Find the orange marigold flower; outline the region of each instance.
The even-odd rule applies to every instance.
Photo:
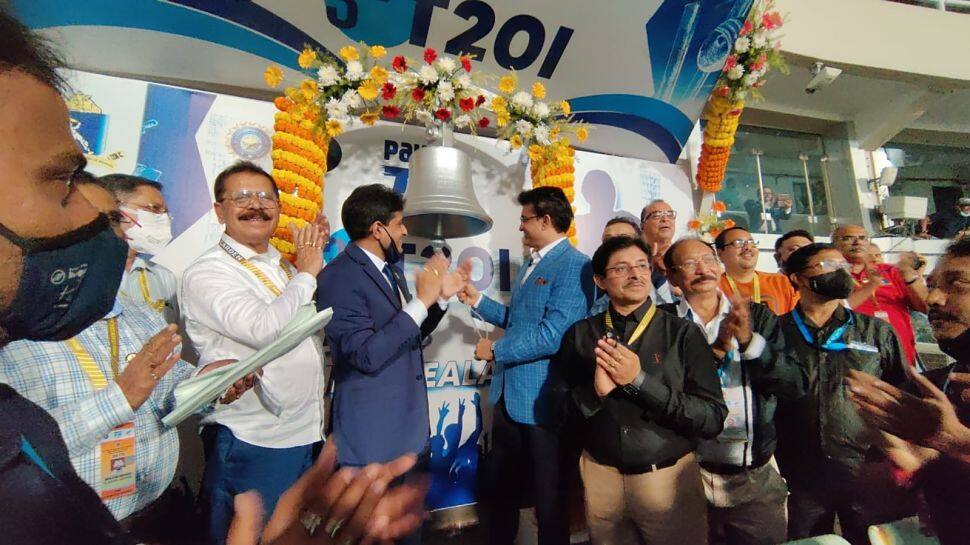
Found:
[[[712,209],[716,212],[725,212],[726,210],[726,204],[720,201],[714,201],[712,204]]]
[[[693,219],[689,221],[687,225],[689,229],[694,230],[700,228],[701,224],[700,220]]]

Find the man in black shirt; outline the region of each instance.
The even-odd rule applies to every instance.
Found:
[[[716,439],[700,441],[697,450],[708,507],[708,517],[712,540],[721,535],[726,545],[773,545],[787,540],[786,500],[787,489],[772,459],[776,444],[774,413],[779,398],[797,398],[804,395],[807,379],[799,366],[787,361],[778,319],[767,306],[720,292],[719,283],[723,270],[711,245],[701,240],[686,238],[674,243],[664,256],[669,281],[685,295],[679,303],[659,306],[663,310],[696,323],[704,333],[715,354],[718,375],[728,410],[724,430]]]
[[[592,263],[596,285],[610,296],[611,304],[608,311],[575,323],[567,332],[551,367],[562,371],[581,417],[579,433],[583,451],[580,466],[586,494],[587,519],[593,543],[636,543],[638,534],[646,543],[707,543],[705,500],[693,451],[699,438],[713,438],[721,431],[726,412],[711,350],[699,329],[691,323],[664,312],[658,312],[650,298],[651,250],[642,240],[618,237],[607,240],[594,254]]]
[[[780,400],[776,417],[778,436],[777,458],[791,493],[789,500],[789,540],[833,533],[836,514],[845,538],[855,545],[868,544],[867,526],[906,515],[897,498],[889,493],[892,489],[884,461],[872,459],[872,435],[849,399],[844,382],[850,369],[865,372],[892,384],[905,382],[905,358],[900,344],[889,322],[856,313],[842,304],[854,286],[849,263],[833,245],[815,243],[798,249],[788,258],[786,272],[800,295],[800,302],[794,310],[780,319],[789,358],[803,367],[808,376],[808,394],[796,400]]]

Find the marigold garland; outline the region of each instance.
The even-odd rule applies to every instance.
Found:
[[[701,151],[696,179],[701,190],[706,192],[715,193],[720,191],[737,130],[739,125],[740,116],[744,106],[744,101],[730,102],[727,98],[719,97],[712,97],[705,113],[706,125],[703,136],[704,142]]]
[[[279,111],[275,118],[275,133],[272,138],[272,152],[273,168],[271,175],[280,191],[280,222],[270,242],[291,262],[295,260],[296,252],[288,225],[293,222],[300,229],[314,220],[322,208],[323,200],[324,177],[327,165],[326,160],[330,137],[314,124],[319,114],[306,104],[314,102],[315,97],[296,96],[296,100],[290,97],[280,97],[273,101]]]
[[[530,171],[533,187],[557,187],[562,189],[575,212],[574,197],[575,168],[574,163],[575,151],[565,137],[547,146],[536,144],[529,146],[528,151],[530,159]],[[575,221],[570,226],[567,233],[571,244],[578,245]]]

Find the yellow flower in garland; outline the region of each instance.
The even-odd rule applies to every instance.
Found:
[[[510,115],[507,111],[503,110],[503,111],[497,113],[496,120],[497,126],[501,128],[507,126],[510,121]]]
[[[386,69],[376,64],[370,71],[370,78],[379,86],[384,84],[388,79],[388,73]]]
[[[361,122],[368,126],[373,126],[379,118],[379,114],[372,112],[368,111],[360,115]]]
[[[341,48],[338,52],[340,57],[347,61],[359,60],[359,52],[355,46],[348,45]]]
[[[560,108],[562,109],[563,115],[567,116],[570,115],[571,111],[571,107],[568,101],[564,100],[560,102]]]
[[[339,136],[343,131],[343,126],[339,121],[331,119],[326,122],[326,131],[328,135],[332,138]]]
[[[546,90],[543,84],[539,82],[537,82],[532,85],[531,90],[533,96],[537,99],[544,99],[546,96]]]
[[[581,127],[577,130],[576,134],[577,138],[578,139],[580,143],[585,142],[585,141],[588,137],[588,131],[585,127]]]
[[[379,45],[371,46],[369,52],[371,57],[378,59],[384,57],[387,53],[385,47]]]
[[[499,79],[498,87],[501,92],[509,94],[514,92],[516,87],[516,78],[510,74]]]
[[[263,75],[265,82],[269,87],[274,88],[281,84],[283,77],[282,69],[275,65],[270,65],[265,71]]]
[[[305,79],[301,84],[299,91],[302,96],[306,101],[310,101],[314,99],[317,95],[318,91],[318,87],[317,82],[311,79]]]
[[[371,101],[376,99],[379,91],[379,86],[377,82],[372,79],[367,79],[357,90],[359,94],[364,100]]]
[[[298,57],[298,64],[301,68],[306,69],[310,68],[312,64],[317,58],[316,52],[309,48],[305,48]]]
[[[507,109],[507,102],[505,98],[500,96],[497,96],[492,99],[491,104],[492,109],[497,113],[498,113]]]
[[[522,145],[523,142],[521,136],[516,134],[511,137],[509,141],[512,149],[519,149]]]

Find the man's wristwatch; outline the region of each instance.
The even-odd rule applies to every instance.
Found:
[[[637,375],[632,382],[622,386],[621,389],[624,393],[632,397],[638,397],[640,394],[640,387],[645,379],[645,374],[642,369]]]

